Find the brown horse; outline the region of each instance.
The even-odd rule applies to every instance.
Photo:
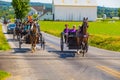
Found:
[[[87,52],[88,48],[88,35],[87,31],[88,25],[88,18],[83,18],[83,22],[82,25],[76,33],[77,35],[77,42],[78,50],[78,54],[81,53],[83,53],[83,57],[85,52]],[[82,50],[79,50],[80,49]]]
[[[35,52],[36,48],[36,45],[39,35],[37,26],[33,23],[32,27],[31,25],[30,37],[31,45],[31,49],[32,53]]]

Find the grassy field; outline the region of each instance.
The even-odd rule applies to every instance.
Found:
[[[89,38],[89,43],[92,47],[93,46],[105,49],[116,51],[120,51],[120,26],[119,28],[120,24],[120,21],[103,21],[105,22],[101,21],[97,21],[95,22],[89,22],[89,26],[88,31],[90,35]],[[42,31],[52,34],[56,36],[60,36],[60,33],[63,31],[64,27],[64,26],[66,23],[70,25],[69,26],[71,29],[73,25],[76,25],[77,26],[82,24],[82,22],[63,22],[55,21],[57,22],[51,21],[40,21],[41,29]]]
[[[2,31],[2,25],[0,23],[0,50],[5,50],[3,51],[8,50],[10,50],[10,48],[9,44],[8,44],[6,39]]]
[[[5,80],[6,78],[10,76],[10,74],[6,72],[0,70],[0,80]]]

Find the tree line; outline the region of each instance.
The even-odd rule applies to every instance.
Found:
[[[98,18],[104,17],[103,16],[103,14],[106,14],[107,18],[117,17],[120,17],[119,14],[120,16],[120,13],[119,8],[115,8],[103,7],[98,6],[97,9]]]

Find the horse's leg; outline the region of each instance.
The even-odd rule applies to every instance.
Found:
[[[77,53],[80,54],[81,52],[81,47],[82,41],[82,37],[78,37],[77,40]]]
[[[31,51],[33,54],[33,45],[31,41]]]
[[[33,46],[34,53],[36,49],[35,41],[34,44],[34,48]]]
[[[33,43],[33,52],[35,52],[35,37],[33,35],[32,45]]]
[[[88,43],[86,42],[88,42],[88,38],[86,37],[87,38],[83,38],[83,56],[84,58],[86,51],[87,53],[87,47]]]
[[[37,40],[39,38],[35,37],[34,46],[34,52],[36,50],[36,46]]]
[[[36,45],[35,47],[35,41],[33,44],[33,50],[35,53],[35,49]]]
[[[86,48],[86,53],[88,50],[88,36],[86,40],[86,46],[85,44]]]
[[[33,41],[33,49],[34,53],[36,49],[36,43],[37,39],[36,41],[36,36],[34,36]]]
[[[79,54],[79,40],[80,40],[78,36],[77,38],[77,54]]]
[[[83,41],[83,37],[81,35],[79,42],[79,53],[82,53],[83,51],[83,43],[82,45]]]
[[[31,51],[33,54],[33,43],[31,41]]]

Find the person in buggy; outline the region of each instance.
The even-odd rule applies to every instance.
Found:
[[[76,27],[76,25],[73,25],[73,28],[69,30],[69,35],[76,35],[76,30],[77,32]]]
[[[63,31],[65,42],[66,44],[68,40],[68,34],[70,29],[67,27],[70,25],[66,24],[65,25],[65,29]]]
[[[76,25],[73,25],[73,26],[72,30],[71,28],[69,32],[72,33],[76,33]]]
[[[30,23],[31,22],[28,22],[24,24],[23,33],[25,36],[30,30],[30,26],[31,28]]]
[[[26,36],[26,34],[28,34],[30,30],[30,22],[25,22],[22,24],[22,28],[21,37],[22,39],[22,36]]]
[[[26,41],[26,43],[30,43],[29,37],[30,31],[31,25],[30,27],[30,22],[28,21],[29,22],[25,22],[23,25],[23,29],[21,35],[22,33],[21,38],[24,36],[24,38]]]

